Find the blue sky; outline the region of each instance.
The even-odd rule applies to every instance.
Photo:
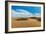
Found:
[[[32,14],[37,13],[41,13],[41,7],[29,6],[12,6],[12,9],[16,11],[16,9],[20,9],[27,10],[29,12],[34,13]],[[19,12],[19,11],[18,10],[18,12]]]
[[[41,14],[41,7],[31,6],[12,6],[12,8],[11,9],[17,12],[25,12],[24,11],[25,10],[28,12],[26,13],[31,13],[36,16],[38,15],[39,17]],[[21,11],[19,10],[17,9],[21,9]],[[22,11],[22,10],[23,10],[23,11]]]

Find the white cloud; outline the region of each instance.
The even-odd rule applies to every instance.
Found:
[[[26,10],[21,9],[17,9],[15,12],[13,9],[12,12],[12,17],[15,18],[15,17],[22,18],[33,17],[33,14],[29,12]],[[16,12],[19,11],[21,12]]]
[[[42,15],[39,13],[35,13],[34,17],[35,16],[36,17],[40,17]]]
[[[26,10],[20,9],[15,10],[17,11],[13,10],[12,11],[12,17],[15,18],[23,18],[34,17],[38,17],[42,16],[38,13],[35,13],[34,15]],[[19,11],[21,12],[18,12]]]
[[[11,15],[14,19],[16,14],[16,13],[13,9],[11,12]]]

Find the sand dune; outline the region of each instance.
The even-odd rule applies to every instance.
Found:
[[[41,21],[37,20],[40,18],[36,19],[37,18],[33,19],[35,18],[31,19],[33,18],[26,18],[28,19],[20,20],[12,19],[12,28],[21,27],[40,27],[41,25]]]

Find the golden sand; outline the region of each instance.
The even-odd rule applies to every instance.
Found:
[[[38,19],[33,19],[29,18],[26,20],[20,20],[12,19],[12,28],[21,27],[40,27],[41,25],[41,21],[36,20]]]

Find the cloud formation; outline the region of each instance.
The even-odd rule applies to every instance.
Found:
[[[39,13],[35,13],[35,15],[32,13],[26,10],[20,9],[16,9],[16,11],[14,10],[12,10],[12,17],[15,18],[23,18],[34,17],[40,17],[40,14]]]
[[[25,10],[21,9],[17,9],[16,11],[14,10],[12,10],[12,17],[15,18],[15,17],[22,18],[32,17],[33,15],[33,14]]]

